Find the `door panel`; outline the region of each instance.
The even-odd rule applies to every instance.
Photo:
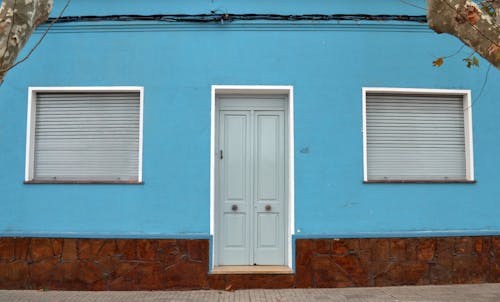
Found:
[[[285,140],[286,134],[285,109],[280,109],[252,106],[246,98],[244,103],[224,101],[229,111],[219,107],[218,132],[218,170],[217,177],[218,195],[216,209],[216,265],[284,265],[286,260],[285,256],[286,208],[285,204],[286,196],[285,192],[286,157]],[[238,104],[243,108],[238,110]]]
[[[256,143],[255,162],[255,176],[256,200],[254,200],[255,217],[257,217],[255,226],[255,231],[254,264],[274,264],[279,263],[284,264],[284,209],[283,205],[284,201],[284,180],[285,172],[284,161],[285,157],[284,148],[284,116],[283,112],[277,111],[255,111],[256,131],[255,139]]]
[[[268,115],[264,115],[261,113],[257,113],[257,131],[256,135],[257,145],[256,160],[257,170],[256,168],[257,198],[260,200],[266,199],[275,200],[279,198],[278,193],[279,195],[279,168],[278,170],[279,161],[278,157],[280,144],[279,139],[279,121],[276,116]]]
[[[222,154],[219,154],[220,160],[220,169],[222,177],[220,179],[220,190],[222,217],[222,223],[219,232],[222,236],[219,261],[220,265],[237,265],[243,263],[248,263],[250,255],[250,238],[249,215],[248,210],[251,199],[249,177],[250,179],[250,153],[251,151],[249,141],[250,131],[249,122],[250,112],[246,111],[221,111],[220,118],[221,124],[220,133]]]
[[[224,215],[224,240],[225,238],[224,246],[228,248],[235,248],[244,249],[246,246],[246,242],[248,238],[246,238],[246,214],[237,214],[229,213]]]
[[[248,125],[248,115],[240,114],[228,113],[224,115],[225,134],[224,138],[225,164],[225,171],[226,178],[225,187],[223,191],[225,194],[224,199],[234,201],[245,201],[247,192],[246,191],[246,187],[248,170],[246,168],[248,153],[247,134],[246,136]]]
[[[258,227],[257,228],[258,231],[257,236],[257,248],[273,248],[278,245],[278,240],[279,236],[277,236],[277,232],[273,231],[267,231],[270,230],[275,230],[279,228],[279,215],[276,213],[259,213],[257,220]]]

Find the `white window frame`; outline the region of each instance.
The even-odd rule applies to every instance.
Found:
[[[97,87],[93,86],[83,86],[79,87],[75,86],[70,86],[66,87],[28,87],[28,94],[27,126],[26,147],[25,172],[25,183],[36,182],[34,175],[34,164],[35,132],[36,102],[38,92],[39,93],[78,92],[84,93],[101,92],[138,92],[139,94],[140,107],[139,120],[139,145],[138,176],[137,183],[142,183],[142,170],[143,136],[143,114],[144,92],[144,87],[138,86],[102,86]],[[108,183],[108,181],[90,181],[93,183]],[[53,181],[55,182],[46,181],[49,183],[60,183],[60,181]],[[85,183],[85,181],[76,181],[79,183]],[[127,182],[118,182],[115,183],[129,183]]]
[[[452,95],[458,95],[462,96],[464,101],[463,105],[464,113],[464,132],[466,177],[463,181],[459,180],[441,181],[438,182],[474,182],[473,144],[472,121],[472,113],[471,90],[445,89],[432,89],[410,88],[399,88],[377,87],[362,87],[362,116],[363,150],[364,182],[421,182],[419,181],[406,180],[396,181],[389,181],[369,180],[368,177],[367,146],[366,99],[367,93],[383,93],[406,94],[421,94]],[[430,180],[427,182],[436,182]]]

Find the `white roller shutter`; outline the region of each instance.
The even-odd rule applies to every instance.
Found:
[[[463,95],[375,93],[366,93],[366,126],[367,176],[368,180],[466,180],[466,152],[464,124],[464,102]]]
[[[34,169],[34,180],[137,181],[139,173],[140,101],[139,92],[77,92],[46,93],[38,92],[36,96],[35,112]]]

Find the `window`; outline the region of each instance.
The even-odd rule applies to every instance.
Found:
[[[142,162],[142,99],[143,89],[139,87],[115,87],[111,88],[30,88],[29,94],[26,169],[25,181],[36,183],[87,183],[138,183],[142,181],[141,168]]]
[[[363,127],[364,149],[364,181],[369,182],[462,182],[473,181],[473,165],[470,91],[458,90],[393,89],[377,88],[363,88]]]

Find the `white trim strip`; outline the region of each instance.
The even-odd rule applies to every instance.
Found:
[[[140,112],[139,119],[140,117],[139,126],[139,151],[138,157],[139,155],[138,164],[138,182],[142,182],[143,176],[143,133],[144,111],[144,89],[143,87],[139,87],[140,108]]]
[[[470,180],[474,180],[474,159],[473,148],[472,113],[472,99],[471,92],[469,89],[464,96],[465,100],[464,105],[466,106],[464,109],[464,115],[465,119],[464,123],[465,127],[466,153],[466,157],[467,179]]]
[[[366,98],[367,88],[362,87],[362,127],[363,147],[363,175],[364,181],[368,181],[367,157],[367,146],[366,125]]]
[[[34,136],[35,114],[33,114],[36,109],[35,95],[34,88],[30,87],[28,90],[28,100],[27,121],[26,142],[25,175],[25,181],[32,179],[33,175],[33,165],[31,164],[33,161]]]
[[[87,93],[92,92],[138,92],[139,94],[140,109],[139,118],[140,122],[139,129],[139,144],[138,175],[138,182],[142,182],[143,177],[142,170],[143,165],[142,161],[143,157],[143,134],[144,112],[144,87],[140,86],[71,86],[63,87],[58,86],[54,87],[28,87],[28,94],[27,126],[26,137],[25,178],[25,181],[31,181],[34,177],[34,150],[36,107],[36,103],[37,93],[41,92],[46,93],[55,92],[83,92]]]
[[[295,196],[294,185],[294,110],[293,86],[289,85],[284,86],[278,85],[212,85],[211,90],[211,119],[210,158],[210,233],[214,239],[215,227],[215,149],[215,103],[217,95],[232,94],[261,94],[265,95],[276,94],[287,95],[289,104],[288,114],[289,118],[288,122],[289,162],[288,208],[287,257],[288,266],[292,268],[293,255],[292,246],[293,248],[292,237],[294,233],[294,200]],[[215,247],[212,245],[211,262],[211,270],[215,266]]]
[[[366,123],[366,97],[367,93],[388,93],[411,94],[425,94],[448,95],[461,95],[464,99],[464,124],[466,152],[465,167],[466,165],[466,180],[473,181],[474,179],[473,148],[472,127],[471,92],[470,90],[456,89],[433,89],[411,88],[374,87],[362,87],[362,118],[363,152],[363,175],[364,181],[368,181],[367,158],[367,146]]]

